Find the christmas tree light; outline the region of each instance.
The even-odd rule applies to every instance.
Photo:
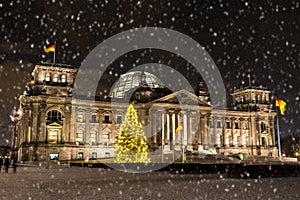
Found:
[[[140,162],[149,162],[150,160],[147,153],[148,147],[146,143],[146,138],[144,132],[142,128],[142,124],[138,122],[137,114],[136,113],[132,104],[130,104],[127,111],[125,118],[126,119],[122,122],[120,131],[115,145],[116,153],[116,161],[120,163],[129,162],[139,163]]]

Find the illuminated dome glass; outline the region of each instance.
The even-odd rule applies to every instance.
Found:
[[[151,88],[158,88],[162,87],[163,83],[154,75],[147,72],[135,71],[133,72],[129,72],[125,74],[121,75],[121,77],[115,82],[110,91],[110,97],[115,98],[124,98],[127,91],[128,91],[139,86],[146,84]]]

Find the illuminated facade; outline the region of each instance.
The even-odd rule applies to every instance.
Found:
[[[110,93],[111,98],[99,98],[95,101],[87,98],[74,98],[73,93],[73,86],[77,68],[67,65],[42,63],[35,66],[33,73],[33,78],[26,88],[24,95],[20,96],[20,108],[12,118],[15,125],[12,145],[16,150],[19,161],[36,161],[86,159],[109,157],[114,156],[114,144],[122,121],[127,110],[128,104],[121,101],[111,104],[111,99],[121,99],[126,97],[133,101],[139,118],[144,127],[150,149],[157,149],[163,146],[163,150],[167,153],[173,150],[180,151],[183,143],[189,151],[199,151],[208,150],[226,154],[231,154],[243,152],[251,155],[278,156],[274,126],[274,120],[276,113],[271,109],[270,94],[269,90],[257,88],[245,88],[232,93],[233,101],[233,107],[225,110],[215,110],[207,101],[207,95],[203,83],[200,83],[197,96],[185,90],[174,92],[162,87],[162,83],[152,74],[144,72],[132,72],[122,75],[112,88]],[[179,96],[185,103],[184,109],[178,102]]]

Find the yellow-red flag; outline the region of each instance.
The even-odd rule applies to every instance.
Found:
[[[49,52],[55,52],[55,45],[52,45],[48,47],[43,50],[48,53]]]
[[[176,135],[180,130],[183,130],[183,127],[181,123],[176,129],[175,131]]]
[[[276,102],[276,106],[279,107],[281,115],[284,115],[284,111],[286,110],[286,102],[279,98],[280,97],[275,96]]]

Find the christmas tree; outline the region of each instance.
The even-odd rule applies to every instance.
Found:
[[[127,111],[125,118],[121,125],[120,132],[119,132],[115,146],[116,152],[116,161],[119,162],[149,162],[150,160],[147,153],[148,147],[146,143],[146,139],[141,123],[138,122],[137,115],[132,104],[130,104]]]

